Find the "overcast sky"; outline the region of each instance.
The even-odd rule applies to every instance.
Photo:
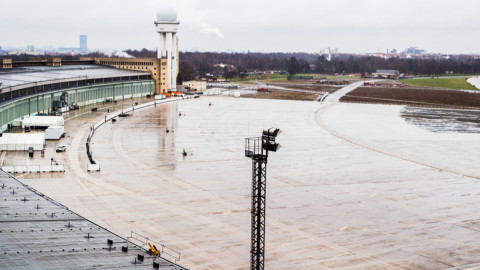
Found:
[[[155,48],[157,41],[154,24],[157,9],[168,4],[175,7],[178,12],[180,51],[220,51],[301,52],[316,52],[325,47],[338,48],[340,52],[358,53],[383,51],[394,49],[402,50],[413,45],[431,52],[454,53],[480,53],[480,0],[405,0],[401,1],[379,0],[247,0],[237,1],[215,0],[0,0],[0,46],[26,46],[30,44],[37,46],[51,46],[79,47],[79,34],[88,34],[88,49],[110,48],[115,49],[128,49]]]

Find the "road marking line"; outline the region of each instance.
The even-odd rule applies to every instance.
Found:
[[[5,151],[7,150],[3,151],[1,158],[1,165],[3,166],[4,161],[7,151]]]
[[[344,226],[344,227],[340,229],[342,231],[348,228],[348,226]]]
[[[455,171],[448,169],[442,168],[419,161],[398,155],[397,154],[389,153],[385,150],[379,149],[378,146],[372,145],[368,145],[368,143],[357,141],[356,140],[338,132],[335,129],[328,126],[323,121],[323,113],[329,108],[335,105],[339,105],[339,101],[322,107],[315,112],[315,120],[320,127],[324,129],[328,132],[333,136],[350,143],[364,148],[387,156],[405,161],[410,162],[433,169],[442,172],[446,172],[452,174],[458,175],[469,178],[480,180],[480,176],[471,175],[460,172]]]

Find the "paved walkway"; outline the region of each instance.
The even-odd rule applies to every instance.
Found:
[[[476,76],[478,77],[475,77],[467,79],[467,82],[474,86],[478,89],[480,89],[480,76]]]
[[[327,102],[339,102],[340,98],[357,88],[363,85],[363,81],[359,81],[348,85],[327,96],[324,101]]]

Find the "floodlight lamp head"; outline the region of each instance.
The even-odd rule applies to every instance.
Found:
[[[263,144],[262,146],[264,150],[275,152],[279,150],[281,146],[279,143],[265,143],[267,144]]]
[[[281,132],[281,130],[277,128],[268,128],[263,130],[262,135],[267,136],[273,137],[277,137]]]

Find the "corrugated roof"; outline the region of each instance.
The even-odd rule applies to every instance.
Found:
[[[30,83],[56,80],[85,78],[89,79],[98,78],[103,78],[115,76],[132,76],[149,74],[149,72],[140,71],[126,70],[96,65],[73,65],[69,66],[53,67],[45,66],[23,67],[0,71],[0,88],[4,88]]]
[[[144,249],[78,215],[62,205],[21,183],[6,173],[0,170],[0,269],[129,269],[136,268],[153,269],[153,262],[159,263],[159,269],[174,269],[174,264],[163,258],[149,256]],[[139,264],[133,264],[138,254],[144,255],[144,261]],[[129,247],[127,252],[122,251],[122,246]],[[185,269],[177,265],[177,269]],[[108,240],[112,241],[110,246]],[[137,263],[141,262],[137,258]]]

